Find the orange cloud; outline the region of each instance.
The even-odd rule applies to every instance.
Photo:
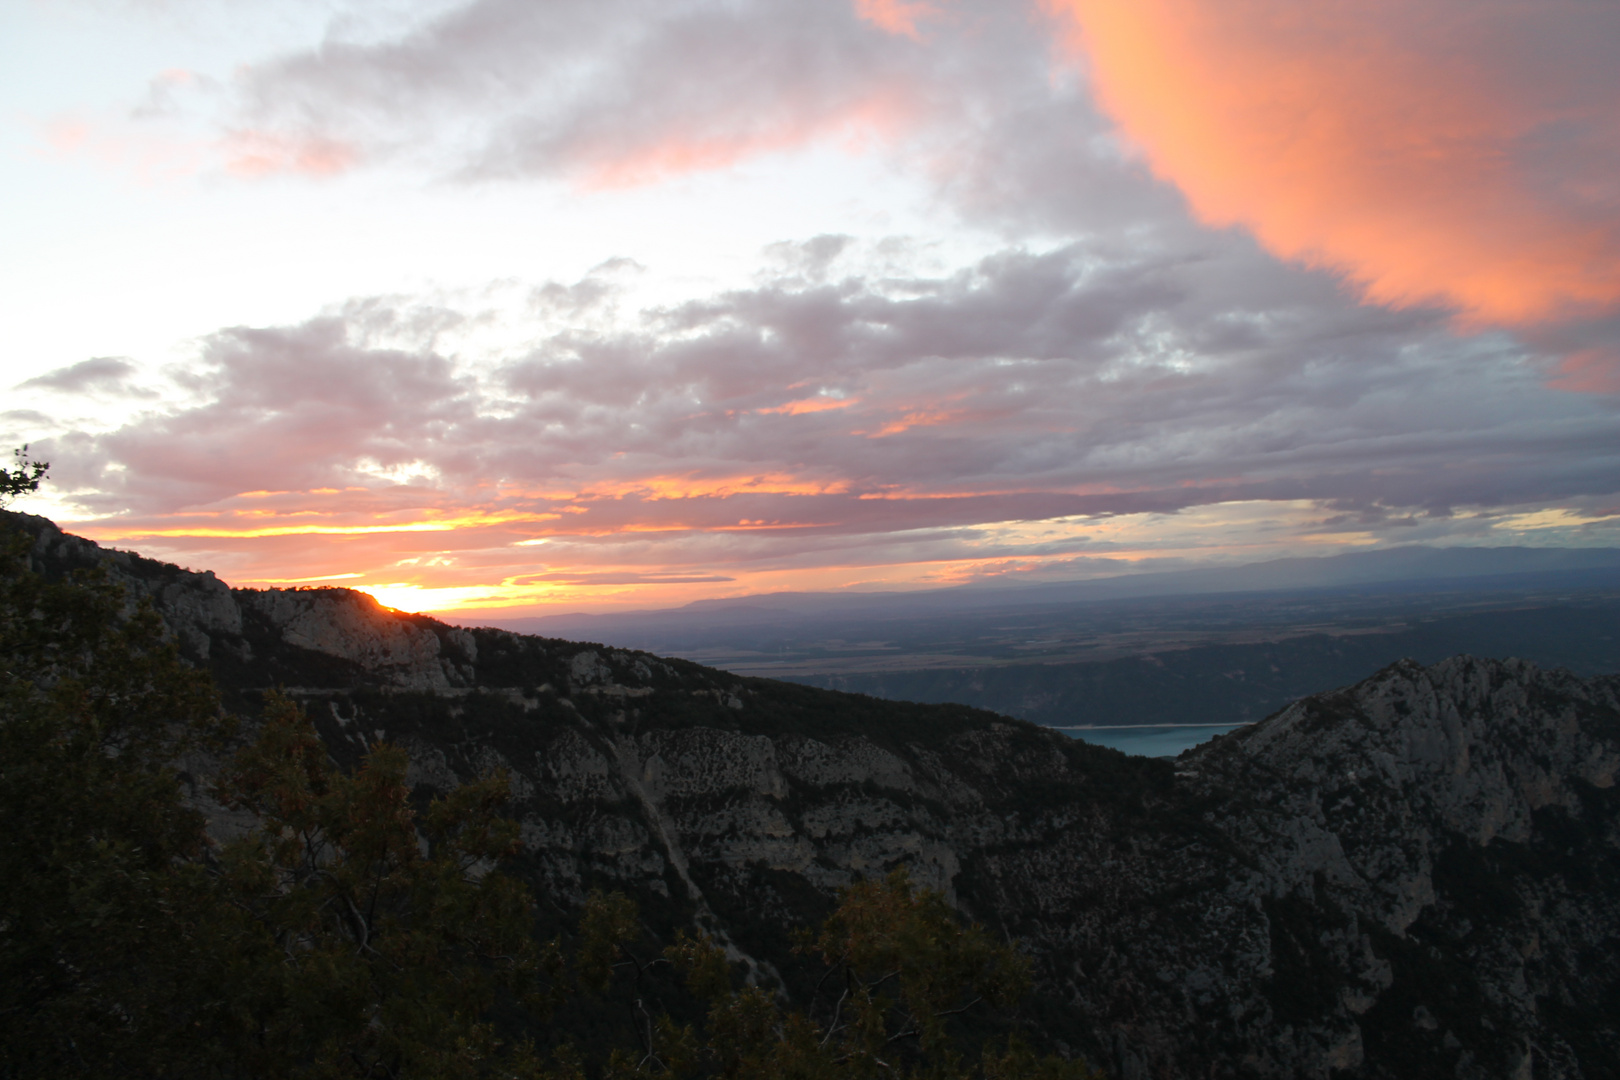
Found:
[[[1566,0],[1165,0],[1044,0],[1073,30],[1072,43],[1088,64],[1100,101],[1158,174],[1178,186],[1201,221],[1218,226],[1245,225],[1275,254],[1344,272],[1375,302],[1396,305],[1439,303],[1457,309],[1466,322],[1521,325],[1600,313],[1620,303],[1620,192],[1613,172],[1620,157],[1620,110],[1613,95],[1612,48],[1620,22],[1613,7]]]
[[[846,408],[858,403],[858,398],[835,398],[823,396],[815,397],[791,401],[779,406],[757,409],[752,411],[764,415],[776,414],[785,415],[799,415]]]
[[[870,435],[875,439],[905,432],[913,428],[947,425],[968,415],[962,411],[919,411],[908,413],[897,419],[888,422]]]
[[[196,515],[173,513],[170,518],[206,516],[216,519],[220,524],[148,525],[118,523],[75,525],[76,531],[92,540],[107,541],[170,537],[229,539],[251,539],[296,536],[357,536],[398,533],[451,532],[462,529],[543,522],[559,519],[559,514],[509,512],[452,514],[448,515],[425,514],[420,519],[361,525],[314,522],[268,525],[249,523],[265,515],[250,512],[241,514]],[[286,516],[316,516],[317,511],[298,511]],[[241,524],[233,523],[240,519],[249,519]]]
[[[934,17],[939,14],[938,8],[926,2],[909,2],[905,0],[855,0],[855,8],[857,16],[892,34],[918,40],[917,22],[922,19]]]
[[[346,572],[333,574],[288,578],[259,578],[243,583],[259,586],[298,585],[309,585],[324,582],[351,580],[364,576],[357,572]]]
[[[724,498],[739,494],[804,495],[838,494],[849,490],[848,481],[807,479],[787,473],[769,473],[706,477],[694,474],[657,475],[617,481],[604,481],[591,484],[573,497],[588,499],[632,496],[651,501],[710,498]]]

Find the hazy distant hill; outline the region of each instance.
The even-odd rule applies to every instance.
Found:
[[[1142,656],[1090,663],[1038,663],[784,677],[805,684],[915,702],[957,702],[1053,726],[1252,722],[1307,694],[1354,683],[1405,657],[1429,664],[1460,653],[1518,658],[1587,675],[1620,673],[1620,600],[1595,600],[1432,619],[1399,632],[1300,636],[1280,641],[1161,649]]]
[[[1030,589],[968,589],[861,595],[779,594],[699,603],[672,610],[510,621],[506,626],[595,639],[690,658],[734,671],[911,701],[965,703],[1053,726],[1148,724],[1254,721],[1309,693],[1355,682],[1404,656],[1432,662],[1457,653],[1517,657],[1586,674],[1620,672],[1620,549],[1408,548],[1313,559],[1291,559],[1226,569],[1138,575]]]
[[[968,587],[916,592],[854,593],[782,593],[697,602],[676,608],[599,614],[580,613],[494,620],[503,627],[524,632],[583,637],[676,654],[722,649],[763,657],[774,650],[792,653],[830,642],[850,643],[892,638],[903,652],[925,639],[967,641],[997,629],[1047,631],[1070,625],[1090,629],[1128,623],[1141,630],[1160,629],[1191,617],[1209,626],[1235,626],[1230,608],[1242,608],[1242,619],[1262,627],[1347,612],[1374,620],[1403,612],[1430,614],[1474,607],[1482,600],[1514,605],[1527,596],[1620,591],[1620,549],[1454,548],[1409,547],[1312,559],[1289,559],[1232,568],[1144,574],[1017,588]]]
[[[1465,587],[1620,586],[1620,548],[1449,548],[1409,546],[1315,558],[1290,558],[1230,567],[1168,572],[1130,573],[1088,580],[1008,587],[980,585],[907,592],[828,593],[781,592],[734,599],[701,600],[676,608],[602,614],[574,613],[500,621],[508,628],[537,633],[596,631],[597,635],[652,634],[667,626],[688,634],[710,627],[792,623],[798,621],[1002,609],[1008,610],[1132,598],[1326,589],[1400,583],[1403,591]],[[1510,576],[1525,576],[1518,583],[1499,580]]]

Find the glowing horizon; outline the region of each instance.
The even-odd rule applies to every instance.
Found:
[[[288,566],[299,559],[251,548],[219,549],[197,543],[219,538],[173,531],[162,537],[138,529],[118,534],[144,554],[211,568],[235,588],[343,587],[367,593],[389,608],[455,618],[458,614],[509,617],[557,612],[677,607],[699,599],[730,599],[781,592],[850,591],[915,591],[973,584],[1077,581],[1149,571],[1245,564],[1283,557],[1336,554],[1391,545],[1376,529],[1355,529],[1309,500],[1259,500],[1205,505],[1171,514],[1156,512],[1047,520],[988,522],[960,532],[952,546],[925,554],[908,545],[886,559],[882,548],[895,542],[893,533],[882,543],[857,535],[842,547],[846,560],[756,567],[613,563],[592,552],[579,562],[539,565],[512,550],[558,541],[550,536],[506,541],[501,547],[475,547],[458,552],[433,550],[399,560],[397,549],[361,557],[372,569],[273,577],[253,574],[252,565]],[[1563,509],[1471,515],[1472,534],[1460,534],[1455,521],[1444,535],[1399,536],[1396,543],[1427,539],[1481,546],[1568,546],[1571,532],[1585,532],[1584,545],[1620,543],[1620,507],[1591,515]],[[62,526],[104,543],[113,534],[63,521]],[[319,551],[310,569],[326,570],[333,553]],[[920,543],[937,542],[931,530],[917,530]]]

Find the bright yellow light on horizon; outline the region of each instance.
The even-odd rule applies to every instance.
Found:
[[[355,590],[370,595],[385,607],[411,613],[450,611],[469,606],[497,606],[507,599],[500,595],[501,589],[484,586],[460,587],[427,587],[406,583],[395,583],[384,585],[355,585]]]
[[[1290,556],[1330,554],[1400,541],[1343,521],[1311,500],[1251,500],[1128,514],[991,522],[960,528],[942,542],[933,527],[888,532],[894,549],[863,550],[835,545],[813,556],[791,544],[783,555],[727,564],[728,551],[686,542],[660,549],[655,531],[697,533],[711,530],[649,515],[606,527],[600,533],[558,532],[519,539],[526,530],[508,530],[464,541],[441,538],[454,520],[482,527],[496,516],[476,512],[436,519],[434,531],[381,526],[376,531],[408,534],[398,541],[362,543],[355,537],[252,536],[255,546],[215,547],[211,530],[172,529],[177,536],[199,542],[158,547],[153,557],[213,566],[233,585],[254,587],[347,586],[368,594],[386,608],[465,621],[562,611],[656,608],[775,592],[908,591],[974,583],[1062,581],[1199,565],[1229,565]],[[1515,533],[1544,543],[1591,536],[1620,522],[1620,516],[1558,508],[1481,519],[1498,538]],[[802,527],[794,522],[740,520],[718,531],[761,536]],[[130,531],[132,536],[161,536],[162,530]],[[222,554],[236,561],[214,562]]]
[[[1492,523],[1491,529],[1502,531],[1527,531],[1569,528],[1611,521],[1620,515],[1609,512],[1590,514],[1570,508],[1554,507],[1527,513],[1510,515]]]

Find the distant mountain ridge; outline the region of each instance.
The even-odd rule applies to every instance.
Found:
[[[696,601],[678,607],[605,613],[570,613],[496,620],[502,627],[535,633],[667,621],[716,622],[788,615],[808,618],[878,610],[888,613],[1053,605],[1137,597],[1256,592],[1418,582],[1450,583],[1525,575],[1600,573],[1598,580],[1620,584],[1620,548],[1428,547],[1417,545],[1320,557],[1293,557],[1231,567],[1136,573],[1074,581],[1011,586],[979,584],[932,590],[833,593],[785,592]]]
[[[1313,634],[1339,638],[1323,647],[1345,656],[1335,667],[1301,653],[1297,671],[1282,661],[1275,687],[1262,693],[1197,676],[1186,692],[1224,703],[1233,720],[1255,717],[1325,683],[1353,681],[1404,655],[1397,640],[1352,642],[1345,635],[1398,634],[1436,621],[1411,648],[1433,658],[1478,648],[1601,672],[1620,667],[1594,658],[1566,632],[1544,641],[1514,633],[1478,635],[1456,617],[1620,600],[1620,550],[1444,549],[1409,548],[1314,559],[1295,559],[1220,570],[1138,575],[1033,588],[974,588],[884,594],[779,594],[704,601],[676,609],[491,620],[507,629],[591,640],[683,657],[737,672],[919,701],[962,700],[1051,724],[1097,723],[1083,705],[1086,687],[1102,676],[1089,665],[1192,649],[1255,651],[1262,642],[1277,646],[1285,659],[1300,651],[1289,640]],[[1235,654],[1225,670],[1266,671],[1278,658]],[[1449,646],[1439,624],[1458,627]]]
[[[1433,663],[1460,652],[1518,658],[1587,675],[1620,673],[1620,599],[1596,599],[1423,620],[1394,632],[1298,635],[1259,643],[1196,645],[1156,650],[1145,655],[1089,662],[1029,663],[780,677],[798,683],[898,700],[966,704],[1051,726],[1166,725],[1197,721],[1215,724],[1251,723],[1325,686],[1352,684],[1402,657]]]
[[[698,925],[715,934],[756,978],[792,996],[804,991],[787,931],[823,915],[837,886],[902,863],[974,918],[1025,943],[1038,981],[1028,1020],[1046,1043],[1084,1052],[1120,1078],[1604,1078],[1620,1074],[1620,676],[1585,679],[1521,662],[1456,657],[1428,667],[1403,661],[1354,686],[1315,695],[1170,763],[1126,756],[961,705],[907,705],[735,675],[643,653],[404,616],[347,589],[233,591],[211,576],[100,548],[33,517],[5,515],[34,536],[32,564],[47,575],[100,564],[136,596],[150,597],[188,656],[212,669],[232,703],[251,713],[258,688],[282,685],[307,707],[334,758],[351,764],[380,737],[407,748],[418,793],[443,792],[498,765],[508,769],[524,847],[517,869],[536,886],[543,921],[566,918],[593,885],[619,889],[636,899],[652,934]],[[216,832],[233,828],[229,813],[210,807]],[[205,762],[192,777],[205,809]]]

